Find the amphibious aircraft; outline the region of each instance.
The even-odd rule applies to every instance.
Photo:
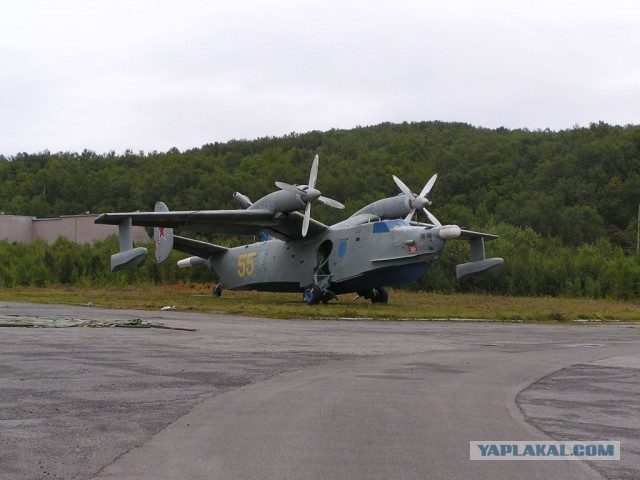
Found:
[[[335,208],[345,208],[340,202],[323,196],[316,186],[319,158],[315,155],[307,185],[293,185],[275,181],[278,190],[261,198],[254,203],[246,196],[238,192],[232,195],[241,208],[233,210],[170,211],[163,202],[158,202],[153,212],[104,213],[96,219],[95,223],[119,225],[119,252],[111,256],[112,272],[141,265],[149,255],[145,247],[133,248],[131,226],[154,227],[155,258],[159,263],[165,261],[173,249],[193,255],[177,263],[181,267],[203,265],[217,272],[220,281],[213,291],[214,296],[220,296],[223,289],[287,292],[302,292],[306,304],[326,303],[340,294],[353,292],[375,303],[385,303],[389,300],[386,287],[418,280],[442,253],[447,240],[464,239],[471,241],[471,262],[456,266],[458,279],[495,270],[503,264],[502,258],[485,258],[484,241],[497,236],[463,229],[456,225],[444,225],[426,208],[432,204],[427,197],[438,176],[434,174],[417,196],[398,177],[392,177],[401,192],[398,196],[382,199],[369,204],[341,222],[328,226],[311,218],[311,207],[316,202]],[[175,228],[184,231],[262,236],[261,241],[234,248],[229,248],[173,234]],[[419,210],[427,216],[429,224],[412,221]]]

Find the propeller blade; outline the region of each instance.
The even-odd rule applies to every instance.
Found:
[[[275,185],[280,189],[300,197],[305,204],[305,209],[302,228],[302,235],[304,238],[307,234],[310,221],[311,205],[316,201],[334,208],[342,209],[346,208],[343,204],[330,198],[321,196],[320,190],[315,189],[315,186],[318,174],[319,156],[315,155],[310,172],[308,185],[302,186],[304,189],[299,186],[295,186],[284,182],[275,182]]]
[[[399,178],[394,175],[393,178],[396,184],[405,195],[409,198],[412,209],[405,219],[407,222],[411,221],[418,208],[422,209],[432,223],[437,226],[441,226],[442,225],[435,216],[428,211],[425,207],[425,205],[430,205],[430,203],[426,197],[433,187],[437,179],[437,174],[434,174],[429,180],[420,193],[417,198],[411,191]]]
[[[436,172],[430,179],[425,186],[421,192],[419,196],[421,198],[425,198],[426,196],[430,191],[435,183],[437,176],[438,176]]]
[[[295,186],[288,184],[284,182],[275,182],[275,184],[278,188],[300,196],[304,195],[306,192]]]
[[[309,188],[313,189],[314,188],[316,183],[318,170],[319,156],[317,154],[314,158],[312,165],[308,184]]]
[[[394,175],[393,174],[393,179],[396,184],[405,195],[411,200],[415,200],[415,196],[411,191],[399,178]]]
[[[337,201],[327,197],[321,196],[316,200],[319,202],[325,205],[335,208],[340,209],[344,209],[345,207],[343,204]]]
[[[423,210],[424,212],[433,224],[439,227],[442,226],[441,222],[432,214],[425,208],[423,208]]]
[[[410,212],[405,218],[406,223],[407,222],[410,222],[412,219],[416,211],[416,210],[414,207]]]
[[[302,228],[302,237],[306,237],[308,230],[310,219],[311,203],[307,203],[305,210]]]

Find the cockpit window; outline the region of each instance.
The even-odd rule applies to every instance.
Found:
[[[403,220],[386,220],[382,221],[373,223],[373,233],[386,233],[396,228],[401,227],[409,226],[409,223]]]

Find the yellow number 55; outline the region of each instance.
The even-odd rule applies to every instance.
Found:
[[[257,254],[257,252],[253,252],[246,254],[241,254],[238,258],[238,268],[237,273],[239,277],[250,276],[255,272],[254,258]]]

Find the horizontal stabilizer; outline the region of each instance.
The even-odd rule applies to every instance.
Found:
[[[176,250],[203,258],[208,258],[212,256],[225,253],[228,249],[224,247],[209,243],[179,236],[174,236],[173,247]]]

